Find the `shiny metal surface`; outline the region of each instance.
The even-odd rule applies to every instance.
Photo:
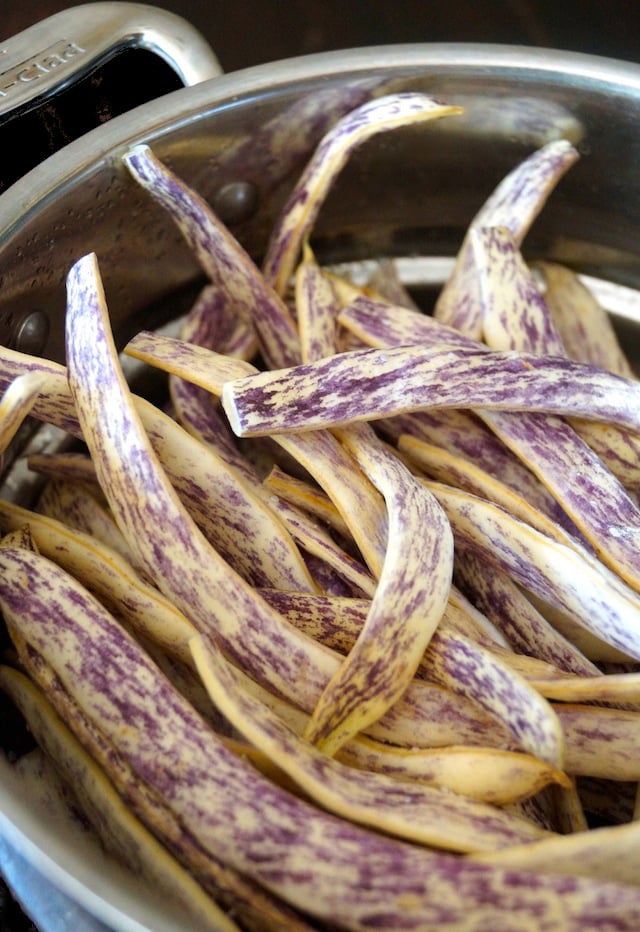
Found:
[[[268,228],[292,181],[327,125],[359,98],[402,88],[417,88],[468,108],[465,116],[372,140],[353,157],[319,217],[314,244],[322,257],[341,260],[369,255],[453,255],[471,216],[498,180],[525,155],[547,140],[563,136],[575,141],[583,157],[563,180],[526,241],[526,252],[562,260],[591,274],[633,287],[640,284],[640,258],[636,247],[640,208],[640,181],[636,167],[640,153],[640,67],[574,54],[500,46],[427,45],[376,48],[321,54],[225,75],[176,92],[108,122],[47,160],[0,197],[0,328],[8,316],[45,312],[51,324],[43,353],[61,359],[65,271],[83,252],[98,253],[117,332],[124,336],[150,314],[168,313],[156,303],[179,294],[199,273],[171,222],[132,183],[120,165],[121,154],[135,142],[143,140],[212,203],[229,184],[249,187],[255,196],[255,212],[231,228],[257,259],[261,256]],[[268,133],[274,119],[280,126],[282,149],[270,149]]]
[[[76,6],[57,13],[0,44],[0,114],[1,146],[6,155],[0,162],[0,193],[35,166],[71,140],[81,138],[93,126],[103,127],[109,119],[178,87],[191,85],[221,74],[219,61],[199,32],[181,17],[149,5],[125,2],[100,2]],[[45,272],[33,270],[28,261],[19,287],[25,288],[31,276],[36,300],[29,306],[12,294],[10,308],[0,315],[0,342],[32,352],[48,353],[50,333],[55,346],[58,342],[60,315],[51,311],[47,295],[40,295],[38,284]],[[19,269],[24,250],[19,243],[9,257],[9,265]],[[49,181],[34,187],[36,199],[50,193]],[[79,156],[70,155],[72,171],[82,165],[82,142]],[[10,197],[10,212],[21,211],[19,204]]]
[[[55,14],[0,43],[0,119],[9,111],[22,107],[33,99],[34,94],[43,95],[53,94],[79,71],[86,70],[115,49],[134,46],[154,52],[175,70],[184,85],[191,85],[220,73],[221,69],[209,45],[189,22],[174,14],[146,4],[122,2],[103,2],[76,6]]]

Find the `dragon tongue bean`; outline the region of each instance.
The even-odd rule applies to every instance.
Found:
[[[379,134],[404,127],[415,145],[439,143],[430,122],[460,110],[413,91],[385,95],[376,81],[363,83],[330,115],[320,111],[332,90],[288,109],[298,131],[289,144],[284,114],[227,149],[219,165],[261,169],[271,185],[296,164],[314,131],[327,130],[268,234],[261,269],[203,198],[143,144],[122,157],[130,177],[172,216],[208,279],[176,338],[146,331],[131,338],[125,353],[167,373],[168,408],[132,394],[116,350],[96,256],[87,254],[72,265],[67,282],[67,368],[0,347],[0,449],[28,414],[65,430],[90,452],[77,459],[32,459],[48,486],[41,499],[43,514],[0,501],[0,603],[21,672],[0,668],[0,685],[25,713],[42,748],[79,787],[105,838],[185,900],[207,924],[252,930],[544,928],[552,932],[640,928],[636,829],[592,831],[584,815],[598,780],[611,796],[597,811],[619,820],[615,797],[639,781],[640,581],[636,561],[640,388],[601,313],[566,270],[542,264],[546,297],[518,249],[536,216],[578,153],[564,140],[551,141],[514,168],[476,214],[431,316],[422,312],[386,256],[364,287],[340,277],[317,260],[313,224],[353,150]],[[566,316],[583,305],[578,326]]]

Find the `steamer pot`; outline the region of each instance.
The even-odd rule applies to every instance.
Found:
[[[459,45],[426,45],[373,48],[325,53],[247,69],[182,88],[99,126],[38,165],[0,196],[0,340],[16,343],[16,323],[35,311],[47,317],[48,334],[38,351],[62,360],[65,274],[74,260],[87,251],[97,252],[117,332],[129,331],[149,312],[153,319],[167,299],[172,304],[199,276],[192,258],[162,210],[152,208],[119,163],[122,153],[142,140],[215,206],[240,241],[259,260],[272,222],[294,179],[323,132],[340,114],[368,96],[398,89],[417,89],[466,107],[465,116],[375,138],[353,156],[324,207],[315,230],[314,246],[323,260],[344,261],[375,255],[412,256],[453,256],[471,217],[498,180],[523,157],[550,139],[564,137],[576,144],[583,157],[564,178],[526,240],[526,254],[557,259],[591,275],[634,288],[640,285],[640,258],[636,247],[640,202],[639,154],[640,67],[564,52],[524,48]]]
[[[87,251],[97,252],[117,339],[122,344],[137,329],[162,323],[185,310],[200,285],[200,272],[166,215],[142,194],[121,166],[121,156],[133,143],[144,142],[211,203],[257,262],[262,257],[269,229],[299,171],[324,132],[343,112],[370,96],[402,89],[418,89],[466,108],[462,117],[373,139],[354,155],[323,207],[312,242],[321,261],[360,262],[374,256],[399,256],[408,283],[428,297],[440,282],[471,218],[498,181],[521,159],[550,139],[567,137],[579,148],[581,159],[563,179],[526,240],[525,255],[558,260],[587,275],[609,309],[631,355],[637,347],[640,276],[640,66],[576,54],[520,47],[427,44],[338,51],[289,60],[196,81],[118,116],[80,136],[10,185],[0,196],[0,339],[9,345],[63,361],[64,281],[69,266]],[[3,765],[0,789],[0,829],[31,864],[111,929],[187,928],[156,896],[109,867],[103,858],[33,802],[28,787],[11,778]],[[19,499],[24,493],[23,476],[14,464],[5,483],[5,492]],[[217,70],[211,57],[205,69]]]

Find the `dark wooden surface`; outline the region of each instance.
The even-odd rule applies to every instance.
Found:
[[[302,54],[333,49],[391,43],[442,41],[492,42],[534,45],[594,53],[634,61],[640,60],[640,0],[468,0],[158,0],[156,5],[184,16],[200,30],[214,48],[225,71]],[[70,0],[1,0],[0,41],[50,14],[74,5]]]

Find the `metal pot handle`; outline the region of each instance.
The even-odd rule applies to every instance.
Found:
[[[73,7],[53,15],[18,34],[0,45],[0,146],[4,154],[0,171],[0,192],[61,147],[111,118],[173,90],[219,75],[221,68],[214,53],[199,32],[181,17],[151,6],[125,2],[101,2]]]

